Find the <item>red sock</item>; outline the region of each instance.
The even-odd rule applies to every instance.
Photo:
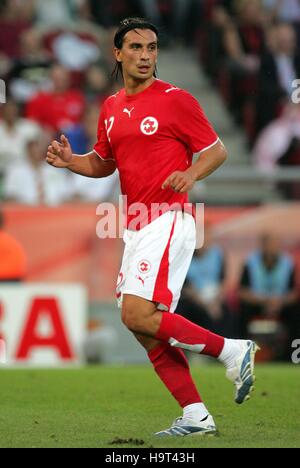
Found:
[[[161,343],[148,353],[149,358],[153,365],[156,372],[164,384],[182,408],[186,407],[188,405],[202,402],[201,398],[196,388],[191,376],[188,362],[182,350],[178,348],[174,348],[166,343]]]
[[[217,358],[221,353],[223,349],[225,341],[223,337],[216,335],[205,329],[189,321],[180,315],[164,312],[162,315],[162,319],[160,328],[155,338],[181,348]]]

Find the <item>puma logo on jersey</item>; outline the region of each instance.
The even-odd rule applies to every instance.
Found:
[[[129,118],[131,118],[131,114],[134,109],[134,107],[130,110],[129,111],[126,107],[123,111],[123,112],[128,114],[129,116]]]
[[[147,278],[148,280],[148,277],[143,278],[140,276],[136,276],[136,280],[137,278],[140,282],[141,280],[142,285],[145,286],[145,282]]]
[[[141,282],[143,285],[144,287],[145,285],[145,279],[141,278],[141,276],[136,276],[136,280],[137,278],[140,282],[141,280]]]

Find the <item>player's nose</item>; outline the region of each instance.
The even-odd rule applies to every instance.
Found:
[[[149,53],[148,48],[143,48],[142,50],[141,59],[144,60],[149,60],[150,56]]]

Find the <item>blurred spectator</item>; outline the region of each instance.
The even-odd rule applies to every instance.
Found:
[[[45,156],[47,149],[47,145],[44,137],[30,141],[27,145],[27,160],[15,165],[11,165],[6,174],[4,181],[4,195],[6,200],[31,205],[57,205],[70,199],[72,192],[72,187],[67,178],[66,172],[56,170],[45,163]]]
[[[76,32],[66,30],[57,34],[53,39],[51,46],[55,57],[58,62],[69,70],[76,71],[76,72],[85,71],[88,66],[98,60],[102,54],[97,40],[94,35],[80,34]]]
[[[284,325],[287,333],[285,352],[285,357],[290,356],[291,344],[292,340],[299,337],[300,330],[299,326],[300,322],[300,317],[298,301],[298,293],[296,287],[296,276],[295,265],[293,259],[282,251],[279,239],[275,236],[270,234],[262,236],[260,249],[252,254],[247,260],[241,277],[240,288],[241,309],[240,316],[241,331],[242,337],[247,338],[249,335],[249,326],[252,320],[259,318],[278,322]]]
[[[263,130],[256,143],[253,154],[254,162],[258,168],[263,172],[269,173],[280,167],[292,167],[296,166],[300,167],[300,105],[292,103],[288,101],[285,105],[281,117],[273,121]],[[282,182],[277,185],[279,190],[285,198],[295,200],[300,198],[300,182]]]
[[[300,55],[297,49],[295,31],[291,25],[280,23],[273,28],[271,44],[271,48],[266,52],[262,58],[259,76],[259,83],[257,107],[257,119],[258,131],[264,127],[271,121],[278,116],[282,104],[286,97],[290,98],[293,91],[292,82],[300,76]]]
[[[203,4],[197,0],[173,0],[171,3],[172,20],[170,34],[174,39],[184,40],[189,47],[191,41],[193,42],[195,38],[196,29],[202,14]]]
[[[138,0],[137,3],[138,3],[143,16],[158,27],[160,30],[162,27],[162,20],[158,0]]]
[[[85,100],[84,96],[82,92],[71,88],[70,81],[70,71],[59,65],[54,65],[51,70],[52,92],[40,92],[28,102],[26,110],[27,117],[36,121],[42,126],[58,132],[63,131],[72,125],[80,122],[84,110]]]
[[[174,40],[194,40],[194,35],[197,24],[200,18],[201,4],[198,0],[167,0],[163,1],[155,0],[136,0],[136,3],[141,14],[157,26],[160,31],[160,41],[161,45],[168,44],[170,37]]]
[[[84,0],[52,0],[48,2],[44,0],[34,0],[35,10],[36,22],[44,27],[49,27],[65,26],[69,25],[76,19],[76,15],[80,6],[81,6]]]
[[[300,48],[300,5],[299,0],[264,0],[267,2],[276,3],[275,13],[277,18],[278,18],[282,21],[290,23],[294,26],[297,33],[297,37],[298,49]]]
[[[73,173],[69,174],[69,178],[74,191],[74,199],[89,202],[101,202],[110,200],[117,186],[118,176],[116,171],[113,175],[102,179],[92,179],[83,177]],[[82,124],[70,128],[66,133],[74,153],[77,154],[85,154],[93,151],[95,140],[97,133],[100,110],[99,106],[95,104],[91,104],[87,106],[83,117]]]
[[[285,105],[281,116],[273,121],[263,130],[258,139],[254,148],[253,155],[254,162],[258,169],[267,172],[274,171],[280,165],[300,165],[300,105],[287,102]]]
[[[232,27],[232,19],[226,10],[223,5],[216,5],[208,14],[209,18],[201,28],[198,42],[198,46],[200,50],[200,54],[205,70],[214,81],[218,81],[222,87],[222,78],[223,66],[219,67],[224,61],[225,52],[224,39],[224,32]],[[226,100],[228,100],[227,90],[225,91],[221,89]]]
[[[2,60],[7,59],[12,59],[18,57],[20,50],[20,37],[24,30],[30,28],[32,19],[31,17],[32,11],[30,2],[27,1],[21,2],[17,0],[0,0],[0,56],[2,56]]]
[[[90,17],[99,24],[107,28],[114,26],[127,16],[143,16],[158,27],[160,31],[160,44],[168,43],[169,35],[176,39],[181,39],[186,38],[193,39],[194,32],[200,17],[201,3],[199,0],[127,0],[125,3],[120,0],[113,0],[110,2],[100,2],[96,0],[86,0],[90,11]]]
[[[217,1],[212,0],[212,3],[214,3],[218,4],[223,7],[227,14],[233,17],[235,17],[236,13],[236,0],[215,0]]]
[[[25,159],[26,148],[27,142],[40,135],[41,129],[35,122],[20,117],[19,107],[13,100],[9,99],[6,104],[1,106],[0,135],[0,171],[5,171],[10,164],[16,165]]]
[[[17,282],[21,281],[25,278],[26,270],[26,256],[23,248],[18,241],[5,231],[4,215],[0,208],[0,211],[0,279],[0,283],[9,282]]]
[[[300,5],[298,0],[263,0],[264,7],[273,14],[273,16],[281,21],[287,22],[291,23],[300,21]]]
[[[100,108],[97,104],[93,104],[92,103],[86,106],[83,116],[82,121],[76,125],[69,127],[65,133],[72,147],[73,153],[78,154],[85,154],[93,150],[95,139],[97,134],[98,122],[100,112]]]
[[[51,66],[51,58],[47,52],[43,47],[42,39],[40,34],[36,29],[32,28],[22,33],[20,40],[20,55],[14,62],[8,77],[10,93],[15,100],[23,103],[29,100],[38,92],[49,88],[49,70]]]
[[[231,86],[231,107],[238,122],[243,122],[243,113],[245,110],[245,104],[249,101],[254,102],[255,95],[257,88],[257,76],[260,64],[260,59],[265,47],[264,20],[264,13],[259,0],[253,0],[250,2],[247,0],[241,0],[235,4],[237,16],[236,23],[230,22],[226,22],[226,26],[224,34],[224,45],[227,56],[227,66],[230,74]]]
[[[254,0],[250,2],[246,0],[242,0],[235,3],[236,7],[236,25],[232,22],[227,23],[228,27],[225,31],[224,42],[225,40],[225,46],[228,56],[232,61],[232,64],[241,72],[248,73],[257,72],[259,65],[259,58],[264,49],[264,16],[260,0]]]
[[[205,244],[203,248],[195,251],[183,290],[181,298],[176,312],[197,324],[216,333],[221,333],[225,336],[232,337],[234,333],[234,328],[233,319],[225,301],[224,281],[226,276],[226,270],[224,253],[221,248],[213,243],[210,229],[207,229],[205,235]]]
[[[112,27],[118,24],[123,18],[130,16],[136,16],[135,1],[133,0],[128,0],[125,2],[121,0],[100,1],[98,0],[87,0],[88,6],[89,7],[92,19],[98,24],[106,28]]]
[[[85,95],[87,102],[99,102],[101,105],[107,97],[111,94],[111,85],[106,67],[103,65],[97,64],[93,64],[86,70],[85,79]]]
[[[43,37],[44,46],[50,56],[58,63],[67,69],[72,72],[70,78],[72,87],[81,88],[84,84],[86,69],[93,64],[100,60],[104,63],[108,45],[107,33],[93,23],[88,21],[79,21],[72,26],[65,28],[55,28],[44,32]],[[110,42],[109,47],[112,47]]]

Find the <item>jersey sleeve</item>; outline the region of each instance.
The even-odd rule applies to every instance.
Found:
[[[94,152],[103,160],[109,161],[110,160],[114,160],[111,147],[108,136],[108,131],[110,123],[106,121],[105,112],[105,105],[104,105],[101,112],[99,119],[97,137],[97,142],[94,147]]]
[[[174,94],[174,104],[173,108],[174,112],[174,130],[177,138],[181,140],[190,148],[193,153],[203,152],[216,144],[220,140],[206,116],[198,101],[190,94],[185,91],[181,90]]]

